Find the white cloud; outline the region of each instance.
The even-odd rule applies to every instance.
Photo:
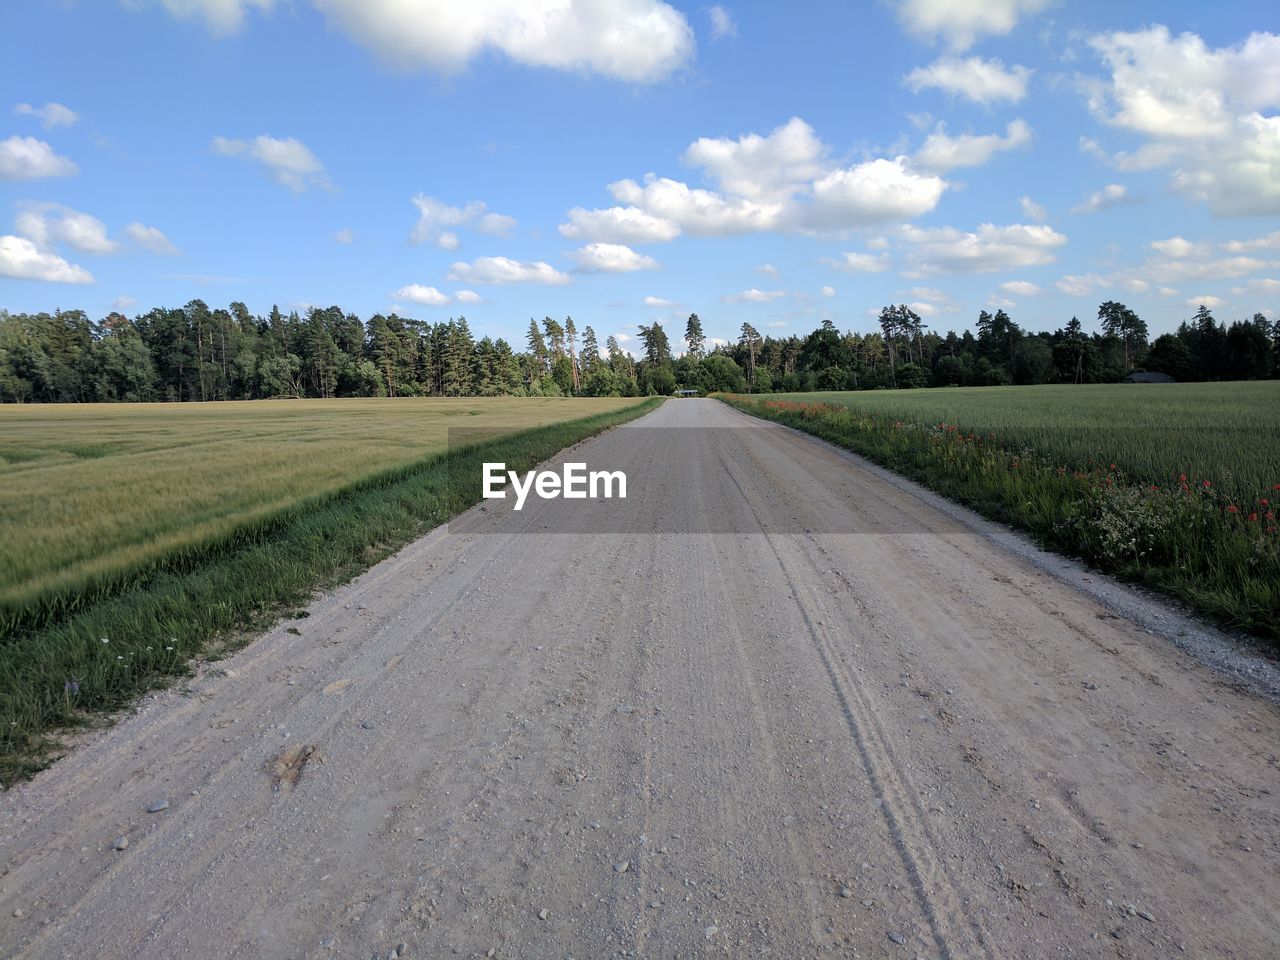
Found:
[[[823,157],[827,150],[812,128],[800,118],[794,116],[787,123],[776,128],[766,136],[750,133],[733,140],[726,138],[699,138],[685,151],[684,159],[689,165],[703,168],[722,191],[763,203],[784,201],[804,185],[814,180],[824,172]]]
[[[940,272],[977,273],[1010,270],[1051,263],[1056,259],[1055,251],[1067,242],[1067,238],[1047,225],[1016,224],[1005,226],[983,224],[975,232],[964,232],[952,227],[920,228],[908,225],[901,228],[903,239],[912,246],[909,256],[915,276]]]
[[[1216,296],[1208,295],[1204,295],[1199,297],[1191,297],[1184,301],[1187,306],[1195,308],[1203,306],[1213,309],[1217,309],[1225,305],[1228,302]]]
[[[1041,205],[1037,203],[1028,196],[1022,196],[1019,201],[1020,207],[1024,215],[1030,219],[1038,223],[1042,223],[1046,221],[1048,217],[1046,209]]]
[[[943,57],[926,67],[917,68],[906,75],[903,83],[916,94],[926,88],[934,88],[962,96],[974,102],[985,104],[1000,102],[1017,103],[1025,97],[1027,84],[1033,71],[1025,67],[1016,65],[1008,68],[998,59],[985,60],[977,56],[964,59],[953,57]]]
[[[1174,258],[1184,258],[1192,255],[1203,256],[1208,254],[1208,246],[1194,244],[1179,236],[1175,236],[1164,240],[1152,241],[1150,245],[1153,250],[1167,257]]]
[[[439,199],[419,193],[410,199],[419,212],[419,218],[410,235],[411,241],[415,243],[431,242],[442,249],[454,250],[461,244],[457,234],[446,228],[469,226],[482,233],[505,237],[517,224],[515,218],[488,211],[487,205],[481,201],[472,201],[461,207],[453,206]]]
[[[765,263],[754,268],[755,272],[763,276],[776,279],[780,276],[780,272],[777,267],[770,263]]]
[[[610,190],[619,202],[643,209],[654,217],[676,224],[682,232],[703,236],[721,236],[772,230],[780,225],[784,207],[781,203],[761,204],[746,198],[725,196],[713,191],[690,187],[685,183],[665,178],[647,177],[643,185],[629,179],[610,184]]]
[[[86,284],[94,282],[92,275],[82,267],[70,263],[56,254],[41,250],[28,238],[10,235],[0,236],[0,276],[18,279],[26,279],[57,283]]]
[[[786,291],[765,291],[752,288],[736,294],[728,295],[723,298],[726,303],[734,304],[746,302],[765,303],[780,299],[786,296]]]
[[[475,304],[484,302],[483,298],[477,292],[466,289],[456,291],[455,298],[459,303]]]
[[[726,37],[738,37],[738,32],[737,26],[728,10],[720,5],[713,5],[708,12],[712,39],[716,40]]]
[[[1133,153],[1119,153],[1109,161],[1126,170],[1172,166],[1171,183],[1176,190],[1206,203],[1218,217],[1280,214],[1280,118],[1274,111],[1280,104],[1280,74],[1273,65],[1280,61],[1280,36],[1258,31],[1235,47],[1209,48],[1199,36],[1188,32],[1173,38],[1166,27],[1156,26],[1141,31],[1104,34],[1091,38],[1091,46],[1111,72],[1110,80],[1088,84],[1090,108],[1105,123],[1144,135],[1149,141]]]
[[[651,308],[656,308],[660,309],[673,308],[679,305],[676,301],[671,300],[654,296],[645,296],[642,302],[644,306]]]
[[[953,137],[946,134],[944,124],[939,123],[933,133],[928,136],[913,159],[916,166],[927,171],[943,173],[958,167],[984,165],[995,153],[1020,148],[1030,144],[1032,135],[1030,127],[1020,119],[1016,119],[1008,124],[1004,138],[996,134],[984,135],[961,135]]]
[[[348,245],[354,242],[354,234],[350,227],[345,227],[340,229],[333,234],[333,239],[340,244]]]
[[[451,266],[448,276],[451,281],[489,285],[503,285],[521,283],[530,283],[548,285],[561,285],[571,283],[571,278],[545,262],[523,262],[504,257],[480,257],[472,263],[456,262]]]
[[[652,82],[668,76],[692,57],[695,46],[692,29],[684,15],[661,0],[486,0],[480,3],[459,3],[448,0],[313,0],[330,22],[395,66],[408,69],[425,67],[448,73],[460,71],[472,58],[492,49],[525,66],[594,72],[627,81]]]
[[[91,215],[54,203],[23,203],[15,220],[15,226],[18,233],[27,238],[37,247],[44,250],[58,243],[63,243],[79,251],[94,254],[105,254],[114,253],[120,245],[108,237],[105,224]]]
[[[1097,288],[1108,285],[1104,279],[1097,274],[1077,275],[1068,274],[1057,281],[1056,285],[1059,290],[1071,296],[1085,296],[1091,293]]]
[[[113,300],[112,305],[112,309],[118,311],[125,311],[138,304],[139,301],[134,297],[127,295],[120,295]]]
[[[156,227],[148,226],[136,221],[127,225],[124,229],[124,235],[133,242],[154,253],[161,255],[177,255],[180,251],[163,232]]]
[[[1000,285],[1001,289],[1011,294],[1023,296],[1034,296],[1040,294],[1042,289],[1035,284],[1027,281],[1007,281]]]
[[[871,254],[855,252],[844,252],[840,259],[824,258],[822,262],[838,270],[848,273],[877,273],[887,271],[891,265],[891,257],[887,254]]]
[[[1280,250],[1280,231],[1276,231],[1269,234],[1246,241],[1229,241],[1223,244],[1223,248],[1230,252],[1241,253],[1259,250]]]
[[[569,222],[559,225],[560,234],[569,240],[589,240],[626,243],[649,243],[670,241],[680,234],[680,226],[670,221],[653,215],[635,206],[592,210],[576,207],[568,212]]]
[[[14,135],[0,142],[0,180],[21,180],[73,175],[79,171],[76,164],[68,158],[58,155],[48,143],[32,137],[22,137]]]
[[[822,297],[830,299],[836,295],[836,288],[825,284],[820,290]]]
[[[410,302],[430,306],[440,306],[450,302],[450,297],[433,286],[426,286],[419,284],[409,284],[398,289],[390,295],[397,301]]]
[[[637,252],[626,245],[599,242],[586,245],[569,256],[578,264],[578,269],[585,272],[629,272],[658,269],[660,265],[654,258]]]
[[[840,229],[914,218],[935,209],[946,187],[946,182],[935,176],[919,174],[908,168],[906,158],[900,157],[891,160],[880,158],[828,174],[813,185],[813,202],[803,221],[817,229]]]
[[[735,138],[701,138],[689,146],[682,159],[703,171],[718,189],[709,189],[649,173],[640,182],[627,178],[608,185],[619,206],[603,210],[573,209],[559,231],[567,238],[622,243],[660,242],[685,233],[700,236],[723,236],[774,231],[796,233],[835,231],[917,217],[934,209],[948,185],[939,177],[915,170],[907,157],[877,158],[845,168],[828,160],[830,152],[804,120],[794,118],[766,135],[748,134]]]
[[[274,0],[159,0],[160,4],[171,14],[182,19],[202,18],[213,33],[221,35],[233,33],[242,25],[246,11],[250,8],[267,11],[274,5]]]
[[[268,135],[260,135],[251,140],[235,139],[218,136],[213,138],[212,147],[215,153],[225,156],[245,156],[261,164],[273,180],[294,192],[301,193],[314,187],[327,190],[333,189],[323,165],[305,144],[294,138],[275,138]]]
[[[967,49],[979,38],[986,35],[1005,35],[1012,31],[1020,17],[1036,13],[1050,5],[1053,0],[897,0],[899,19],[909,31],[928,38],[940,37],[957,50]]]
[[[1129,195],[1126,186],[1119,184],[1109,184],[1100,190],[1096,191],[1087,197],[1082,203],[1071,209],[1071,213],[1090,213],[1099,212],[1138,202],[1135,198]]]
[[[1207,259],[1198,260],[1178,259],[1148,263],[1139,271],[1144,278],[1157,283],[1176,283],[1188,280],[1232,279],[1269,268],[1273,263],[1246,256],[1234,256],[1215,260]]]
[[[37,108],[27,103],[18,103],[14,109],[15,114],[34,116],[40,119],[43,128],[47,130],[62,126],[70,126],[74,124],[80,119],[79,114],[64,105],[54,102],[50,102],[41,107]]]

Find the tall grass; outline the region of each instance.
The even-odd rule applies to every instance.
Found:
[[[1141,422],[1138,412],[1124,405],[1125,394],[1110,394],[1112,417],[1091,437],[1062,410],[1068,443],[1060,443],[1061,431],[1031,429],[1019,421],[1035,418],[1018,407],[1018,390],[1005,388],[1006,433],[980,431],[940,419],[912,419],[906,411],[916,397],[899,406],[900,393],[875,401],[882,410],[869,413],[860,396],[824,395],[826,403],[805,395],[721,398],[745,412],[794,426],[875,460],[981,512],[1028,531],[1048,547],[1083,558],[1100,569],[1155,587],[1232,627],[1280,640],[1280,539],[1275,502],[1280,496],[1280,470],[1267,481],[1253,479],[1277,451],[1252,449],[1241,442],[1220,445],[1230,423],[1211,429],[1202,422],[1203,448],[1217,451],[1221,461],[1212,478],[1184,472],[1188,455],[1203,465],[1208,454],[1195,446],[1196,435],[1143,437],[1134,424]],[[979,397],[976,408],[989,423],[994,416]],[[1117,437],[1128,440],[1136,449],[1106,446]],[[926,401],[915,409],[938,413]],[[1269,423],[1251,434],[1266,436]],[[1131,472],[1133,463],[1142,464],[1142,473]]]
[[[574,442],[645,413],[659,401],[631,402],[587,417],[555,423],[423,458],[370,475],[319,502],[294,509],[259,535],[209,548],[198,564],[179,566],[161,564],[120,591],[38,628],[25,630],[0,647],[0,784],[8,784],[41,768],[57,750],[55,732],[130,703],[141,692],[187,672],[192,660],[216,645],[233,647],[249,631],[270,624],[281,612],[304,602],[317,587],[344,581],[479,500],[482,461],[505,461],[511,469],[526,470]]]
[[[451,427],[510,433],[559,421],[625,408],[634,400],[537,398],[280,401],[190,404],[0,405],[0,641],[99,601],[157,569],[197,569],[211,555],[261,539],[293,515],[362,480],[443,450]]]

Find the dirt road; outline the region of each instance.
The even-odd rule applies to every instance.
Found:
[[[32,958],[519,957],[1264,957],[1280,955],[1280,712],[954,518],[822,444],[707,401],[671,401],[650,416],[578,447],[568,459],[628,468],[629,500],[529,506],[519,514],[492,503],[413,545],[177,691],[150,697],[135,714],[0,801],[0,955]]]

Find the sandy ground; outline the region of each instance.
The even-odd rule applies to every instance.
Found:
[[[514,957],[1270,957],[1280,955],[1280,712],[1041,566],[834,449],[708,401],[672,401],[643,419],[575,448],[569,459],[628,467],[630,499],[510,510],[492,503],[425,537],[180,689],[149,697],[136,712],[0,801],[0,955],[37,958]]]

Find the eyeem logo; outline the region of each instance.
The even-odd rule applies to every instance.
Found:
[[[515,511],[521,511],[531,490],[544,500],[562,497],[566,499],[626,499],[627,478],[623,471],[588,471],[585,463],[564,463],[562,473],[551,471],[529,471],[522,479],[516,471],[507,471],[505,463],[484,462],[483,467],[483,495],[485,499],[506,499],[506,491],[499,488],[509,483],[516,493]]]

